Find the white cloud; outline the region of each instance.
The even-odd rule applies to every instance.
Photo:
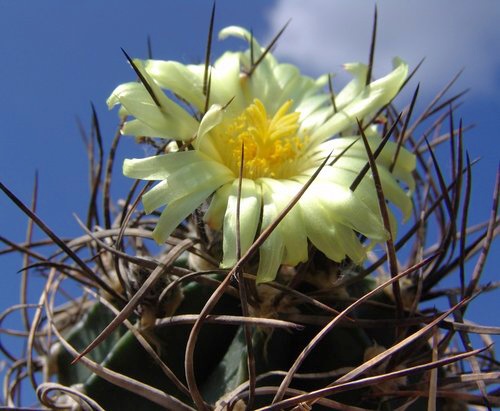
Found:
[[[392,58],[397,55],[409,62],[413,67],[425,56],[424,65],[416,76],[426,91],[436,92],[462,68],[466,69],[459,83],[463,88],[472,87],[474,95],[494,93],[500,85],[500,5],[497,0],[466,1],[462,0],[381,0],[377,2],[378,12],[378,32],[374,74],[382,75],[389,70]],[[350,61],[367,61],[375,1],[370,0],[278,0],[269,15],[270,30],[269,37],[273,36],[291,18],[290,24],[279,43],[275,53],[281,59],[291,60],[313,75],[325,72],[341,72],[341,64]]]

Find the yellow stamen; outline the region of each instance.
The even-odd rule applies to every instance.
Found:
[[[259,99],[255,99],[253,103],[244,110],[239,116],[216,127],[211,134],[225,164],[238,175],[240,169],[243,145],[244,149],[244,156],[243,177],[253,179],[261,177],[286,178],[297,173],[295,164],[303,149],[305,140],[297,135],[300,112],[287,113],[293,101],[288,100],[277,110],[274,116],[270,118],[263,104]]]

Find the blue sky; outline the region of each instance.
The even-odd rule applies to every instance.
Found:
[[[30,200],[35,172],[39,173],[39,215],[61,237],[81,234],[73,215],[85,216],[88,198],[87,159],[75,119],[79,116],[85,126],[89,124],[91,101],[95,104],[108,148],[117,124],[117,114],[106,109],[105,100],[117,84],[136,78],[119,49],[124,48],[131,56],[146,57],[146,38],[151,36],[155,58],[178,60],[185,63],[203,61],[211,1],[150,1],[141,3],[125,0],[70,2],[47,0],[40,2],[19,0],[14,2],[0,1],[0,50],[3,60],[0,66],[0,114],[2,121],[0,136],[0,180],[25,201]],[[425,65],[417,77],[422,84],[422,101],[426,101],[461,68],[466,68],[454,91],[471,88],[459,113],[466,122],[477,124],[466,136],[466,144],[472,158],[482,157],[474,172],[473,206],[470,219],[476,221],[486,218],[490,208],[494,177],[499,160],[500,100],[500,56],[497,49],[500,39],[500,7],[495,0],[484,0],[480,2],[448,0],[438,2],[385,0],[379,2],[379,38],[374,75],[386,73],[391,57],[398,55],[413,64],[426,57]],[[255,0],[248,2],[217,0],[216,30],[235,23],[253,29],[254,35],[264,43],[288,21],[292,19],[276,51],[278,58],[300,64],[308,74],[315,75],[326,71],[339,72],[343,62],[367,59],[374,1],[341,1],[315,0],[306,2]],[[18,301],[20,257],[0,257],[2,264],[0,298],[0,310]],[[0,196],[0,234],[14,240],[23,240],[27,220],[4,196]],[[498,280],[497,268],[500,264],[500,250],[497,243],[489,259],[484,281]],[[484,308],[499,310],[498,299],[485,298],[469,312],[478,320]],[[125,140],[116,157],[144,155],[141,150]],[[121,197],[131,182],[122,177],[116,179],[114,198]],[[216,41],[213,54],[218,56],[226,45]],[[500,325],[497,318],[486,318],[490,325]]]

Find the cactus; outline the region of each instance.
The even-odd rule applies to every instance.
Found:
[[[472,324],[464,320],[467,308],[477,294],[495,287],[479,283],[483,261],[497,232],[498,181],[494,191],[492,216],[477,228],[466,226],[472,169],[462,141],[464,127],[454,128],[451,109],[461,95],[433,102],[414,120],[413,113],[418,87],[409,106],[399,112],[391,101],[408,83],[408,66],[397,58],[392,73],[371,82],[371,65],[346,64],[354,79],[344,90],[335,93],[328,75],[313,79],[301,75],[297,68],[277,62],[268,48],[264,48],[243,28],[229,27],[219,37],[236,36],[249,43],[248,51],[226,53],[213,64],[185,66],[177,62],[128,60],[140,80],[119,86],[107,101],[110,106],[120,105],[120,131],[157,150],[157,154],[147,159],[125,159],[123,172],[135,180],[129,193],[113,205],[110,199],[111,166],[102,176],[102,164],[93,158],[91,174],[95,190],[81,237],[63,241],[5,186],[0,186],[62,252],[37,262],[47,280],[26,333],[27,361],[14,362],[6,376],[6,405],[15,408],[17,380],[31,378],[41,404],[50,408],[111,410],[376,409],[466,409],[468,404],[500,405],[497,392],[488,392],[488,385],[498,379],[498,365],[487,335],[498,333],[498,328]],[[450,140],[454,162],[449,180],[444,176],[436,147]],[[108,164],[123,160],[115,158],[120,132],[111,143],[102,137],[94,111],[91,135],[109,146]],[[449,307],[426,308],[421,304],[445,296]],[[441,282],[457,272],[461,281],[445,289]],[[473,349],[470,334],[483,335],[484,346]],[[28,254],[36,243],[10,248]],[[62,288],[68,283],[80,285],[71,289],[71,298]],[[467,263],[479,254],[471,276]],[[105,199],[102,210],[96,203],[98,193]],[[140,180],[160,181],[154,188]],[[397,224],[399,215],[410,221]]]

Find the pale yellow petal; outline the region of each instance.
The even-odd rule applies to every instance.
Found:
[[[204,65],[185,65],[175,61],[146,60],[145,63],[145,69],[158,85],[163,88],[171,91],[199,110],[202,110],[205,104],[206,97],[203,93]]]
[[[128,83],[118,86],[114,91],[108,100],[108,106],[111,107],[119,103],[126,109],[127,113],[139,119],[146,124],[150,128],[159,132],[155,137],[166,137],[181,140],[191,139],[194,135],[197,129],[198,125],[197,121],[181,107],[169,99],[144,69],[140,60],[134,60],[135,67],[141,72],[147,85],[140,83]]]
[[[311,241],[314,246],[332,260],[339,262],[345,258],[345,253],[344,248],[340,240],[336,234],[335,226],[328,217],[328,213],[318,202],[312,201],[310,199],[302,199],[300,205],[304,218],[307,236]]]
[[[261,214],[261,194],[260,189],[253,180],[247,179],[242,179],[241,195],[240,200],[240,249],[242,255],[249,249],[255,238]],[[225,214],[223,230],[223,258],[222,267],[227,268],[234,266],[237,261],[237,226],[238,222],[237,217],[238,189],[239,180],[234,180],[228,199],[227,208]]]
[[[284,241],[282,233],[278,225],[272,232],[266,240],[261,246],[259,250],[259,264],[256,282],[259,283],[273,281],[276,276],[283,259],[284,247]],[[272,193],[266,185],[262,185],[263,201],[262,228],[265,229],[275,220],[278,214],[278,211],[272,197]]]
[[[397,59],[395,69],[388,75],[370,84],[355,98],[312,133],[311,138],[312,142],[326,140],[336,134],[356,124],[356,119],[362,120],[366,115],[374,112],[388,103],[395,97],[407,76],[408,72],[408,65]]]
[[[168,184],[166,180],[159,183],[146,193],[142,197],[142,201],[144,206],[145,212],[149,214],[158,208],[166,204],[167,204],[168,190]]]
[[[217,148],[208,134],[211,130],[222,122],[224,118],[224,112],[223,107],[217,104],[213,104],[201,120],[196,139],[193,144],[196,149],[211,158],[223,164],[223,162]]]
[[[178,225],[183,222],[211,193],[217,189],[218,183],[214,181],[214,184],[201,187],[199,187],[188,195],[171,202],[167,206],[162,212],[159,220],[153,232],[153,238],[158,243],[163,243],[172,233]]]
[[[330,214],[332,220],[345,225],[369,238],[379,241],[383,241],[387,238],[387,234],[385,230],[380,216],[377,210],[372,210],[353,193],[346,187],[321,180],[314,182],[302,197],[309,202],[315,202],[321,204]]]
[[[207,161],[206,157],[202,154],[196,151],[186,151],[184,152],[176,152],[163,155],[159,155],[141,159],[125,159],[123,166],[123,174],[128,177],[146,180],[162,180],[167,178],[173,173],[182,167],[187,164],[195,163],[203,161]]]
[[[208,209],[205,214],[204,220],[209,227],[215,230],[221,230],[223,225],[224,217],[227,207],[228,199],[232,189],[232,183],[228,182],[218,189],[214,195],[212,199]]]
[[[287,214],[279,226],[280,231],[281,231],[285,249],[284,248],[283,264],[295,266],[299,263],[307,260],[308,254],[308,245],[306,232],[301,209],[297,203]],[[268,178],[264,179],[259,179],[259,181],[266,185],[271,193],[272,200],[276,205],[277,211],[281,212],[290,202],[299,191],[302,186],[296,182],[285,180],[281,181]]]
[[[188,163],[171,174],[168,179],[169,187],[168,199],[167,202],[190,194],[194,188],[208,184],[213,184],[214,180],[218,182],[218,187],[234,179],[232,172],[224,165],[211,160],[197,162]]]

